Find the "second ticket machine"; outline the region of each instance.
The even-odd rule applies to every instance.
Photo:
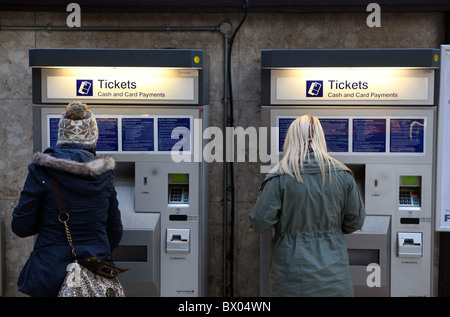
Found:
[[[433,216],[434,212],[435,142],[436,118],[438,99],[439,50],[429,49],[376,49],[368,50],[262,50],[262,126],[279,128],[269,141],[272,149],[282,157],[284,138],[289,125],[295,118],[304,114],[318,116],[324,130],[329,154],[349,166],[354,174],[366,207],[367,218],[361,230],[346,236],[351,271],[356,296],[432,296]],[[264,235],[261,244],[261,294],[267,294],[270,247],[270,236]]]

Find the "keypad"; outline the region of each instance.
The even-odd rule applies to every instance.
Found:
[[[399,195],[399,202],[400,206],[420,206],[419,201],[419,197],[417,191],[409,190],[400,190]]]
[[[187,188],[179,187],[171,187],[169,193],[169,203],[188,203],[189,199],[188,189]]]

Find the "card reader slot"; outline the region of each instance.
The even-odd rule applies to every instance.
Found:
[[[171,214],[173,215],[169,215],[169,220],[172,221],[187,221],[187,215],[183,215]]]
[[[418,218],[407,218],[403,217],[401,218],[400,219],[400,223],[403,224],[418,224],[420,223],[420,219]]]

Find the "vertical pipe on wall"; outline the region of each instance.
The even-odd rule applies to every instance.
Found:
[[[229,164],[229,182],[230,184],[227,189],[229,190],[231,195],[230,204],[230,229],[229,240],[230,246],[227,255],[227,261],[229,258],[229,277],[230,281],[227,290],[230,296],[234,296],[234,249],[235,239],[234,235],[235,223],[235,198],[234,175],[234,165],[232,157],[230,163],[226,163],[227,167]],[[248,0],[243,0],[244,15],[229,40],[228,57],[228,70],[227,68],[228,74],[226,79],[224,76],[224,80],[228,80],[228,93],[229,111],[228,108],[226,113],[228,126],[234,128],[234,117],[232,80],[231,59],[234,41],[236,36],[247,17],[249,4],[248,5]],[[231,135],[232,139],[233,135]]]
[[[228,171],[227,166],[227,162],[226,155],[227,157],[226,144],[227,140],[226,135],[227,135],[226,130],[228,117],[227,112],[228,114],[228,32],[223,32],[224,36],[224,76],[223,85],[224,95],[223,100],[224,106],[223,110],[224,114],[223,129],[224,133],[223,134],[223,201],[222,199],[223,205],[223,262],[222,283],[223,281],[222,290],[222,296],[226,297],[227,291],[227,173]]]

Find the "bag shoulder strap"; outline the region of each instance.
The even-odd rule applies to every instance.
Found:
[[[59,214],[58,215],[58,220],[65,225],[65,230],[68,242],[72,250],[72,255],[75,260],[77,256],[75,252],[70,231],[68,227],[67,223],[69,219],[69,215],[65,206],[63,200],[59,184],[53,177],[49,176],[50,179],[52,184],[52,187],[56,202]],[[66,217],[63,220],[62,217]]]
[[[56,202],[59,214],[62,215],[67,213],[67,209],[66,208],[63,201],[61,191],[59,185],[59,184],[53,177],[49,176],[50,179],[52,184],[52,187]]]

